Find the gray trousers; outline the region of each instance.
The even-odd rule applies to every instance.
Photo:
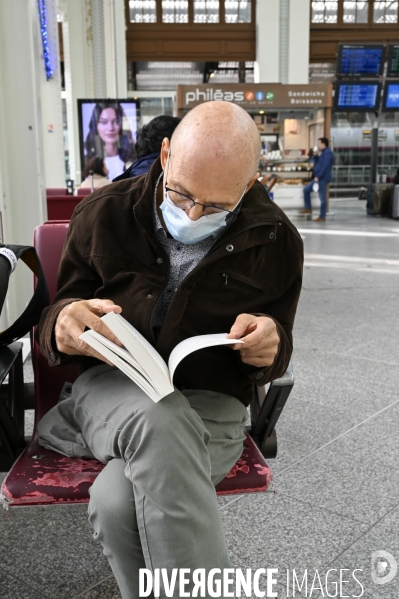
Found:
[[[102,364],[81,375],[73,385],[71,395],[52,408],[38,424],[40,444],[68,456],[93,457],[107,464],[90,489],[89,520],[94,530],[94,537],[101,542],[124,599],[136,599],[139,595],[139,568],[165,568],[169,573],[173,568],[206,569],[231,567],[228,555],[214,486],[225,477],[242,453],[247,410],[235,397],[214,392],[193,390],[175,391],[156,404],[118,369]],[[177,585],[173,596],[180,596]],[[161,597],[165,596],[161,585]]]

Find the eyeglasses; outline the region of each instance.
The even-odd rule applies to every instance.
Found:
[[[208,215],[226,212],[230,214],[238,215],[240,210],[236,209],[231,210],[210,204],[203,204],[194,200],[190,197],[183,193],[177,191],[170,188],[167,183],[167,179],[165,179],[165,190],[168,194],[170,199],[175,205],[177,207],[183,210],[189,210],[195,206],[195,205],[199,205],[203,207],[203,214]],[[169,151],[167,169],[168,171],[170,157],[171,155]],[[243,194],[245,194],[246,188]],[[239,202],[241,201],[241,197]]]

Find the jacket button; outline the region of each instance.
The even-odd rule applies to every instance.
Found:
[[[264,372],[260,372],[258,373],[257,373],[255,377],[257,379],[255,380],[259,380],[263,378],[265,373]]]
[[[158,264],[161,264],[163,261],[164,260],[160,257],[158,257],[156,261],[157,261]]]
[[[275,235],[274,232],[271,232],[269,235],[269,239],[273,239]]]
[[[153,294],[148,294],[147,297],[148,298],[150,299],[153,298]]]
[[[232,252],[234,250],[234,246],[230,244],[226,246],[226,250],[229,252]]]
[[[54,363],[56,362],[56,358],[54,354],[51,352],[49,355],[51,361]]]

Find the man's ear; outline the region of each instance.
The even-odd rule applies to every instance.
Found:
[[[162,168],[164,171],[165,169],[170,149],[170,143],[169,138],[165,137],[162,142],[160,157]]]

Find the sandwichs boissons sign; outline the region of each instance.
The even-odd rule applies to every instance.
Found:
[[[205,84],[203,85],[177,85],[177,110],[186,110],[208,101],[226,101],[235,103],[247,109],[252,108],[256,109],[267,108],[332,108],[332,84],[297,85],[281,84],[229,84],[211,85]]]

